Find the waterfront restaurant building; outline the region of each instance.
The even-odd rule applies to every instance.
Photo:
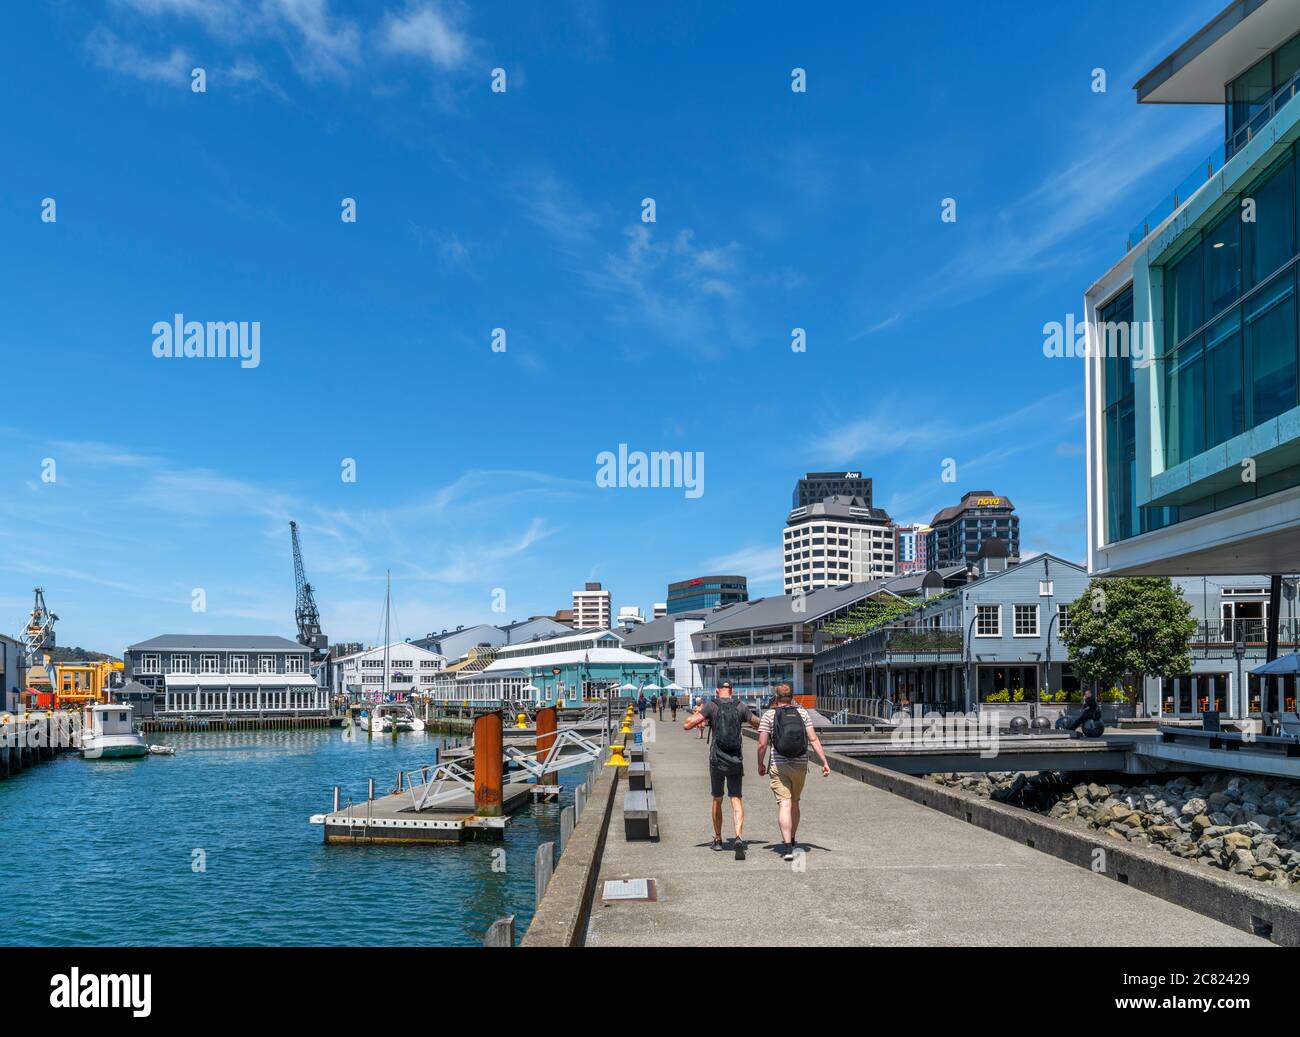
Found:
[[[703,686],[700,669],[694,657],[694,643],[691,636],[703,628],[710,612],[703,610],[688,612],[675,612],[655,619],[631,631],[624,636],[623,647],[656,660],[663,666],[666,680],[676,684],[683,690],[677,694],[699,692]]]
[[[1069,663],[1069,651],[1061,637],[1068,620],[1067,607],[1086,593],[1090,579],[1084,567],[1048,554],[1017,564],[1005,558],[1000,544],[988,544],[970,581],[923,601],[912,614],[820,652],[813,661],[816,694],[833,707],[837,699],[884,698],[896,706],[911,704],[947,711],[968,711],[1002,699],[1032,701],[1039,692],[1076,696],[1083,690]],[[1146,679],[1137,714],[1196,719],[1210,709],[1241,716],[1237,688],[1247,689],[1247,707],[1258,713],[1261,685],[1248,671],[1263,662],[1267,589],[1257,578],[1174,579],[1198,624],[1190,642],[1190,672],[1170,680]],[[1290,686],[1292,710],[1296,690]],[[1241,659],[1234,646],[1242,642]]]
[[[1242,572],[1270,578],[1268,615],[1279,627],[1265,633],[1267,658],[1295,636],[1283,626],[1282,574],[1295,573],[1300,556],[1300,376],[1297,296],[1300,134],[1300,5],[1291,0],[1236,0],[1137,81],[1136,100],[1143,104],[1207,104],[1223,110],[1223,142],[1129,232],[1117,262],[1087,290],[1084,301],[1089,350],[1084,369],[1086,426],[1088,566],[1097,575],[1207,576],[1225,584]],[[1265,690],[1264,710],[1284,708],[1288,684],[1275,678]],[[1171,109],[1165,118],[1182,119],[1182,109]]]
[[[701,629],[692,634],[693,658],[705,690],[715,688],[724,680],[729,680],[740,695],[764,695],[777,683],[790,683],[797,695],[812,694],[813,658],[822,649],[847,637],[855,610],[870,598],[888,595],[906,597],[940,593],[945,585],[941,573],[923,573],[840,585],[811,592],[767,597],[709,612]]]
[[[329,690],[317,684],[310,671],[310,648],[278,636],[169,634],[131,645],[124,652],[124,678],[154,690],[156,715],[211,715],[226,718],[280,716],[326,716],[329,711]]]
[[[610,691],[629,684],[637,688],[666,684],[662,665],[656,660],[622,647],[623,636],[609,629],[578,632],[498,648],[492,662],[480,670],[461,670],[452,678],[439,680],[430,691],[431,697],[452,701],[528,699],[540,705],[561,700],[572,704],[584,699],[602,699]]]

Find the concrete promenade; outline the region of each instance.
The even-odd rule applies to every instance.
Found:
[[[774,800],[765,778],[757,777],[755,741],[745,741],[746,861],[736,861],[730,849],[730,805],[724,799],[724,852],[712,852],[706,743],[680,729],[680,722],[655,723],[655,740],[646,744],[659,813],[660,842],[626,842],[623,831],[621,784],[611,821],[586,937],[587,946],[1046,945],[1266,945],[1270,942],[916,803],[833,772],[827,779],[811,764],[804,795],[799,841],[807,850],[802,873],[780,858]],[[657,902],[601,902],[606,879],[655,878],[659,893]]]

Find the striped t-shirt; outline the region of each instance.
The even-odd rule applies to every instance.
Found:
[[[764,711],[760,719],[759,734],[764,732],[768,734],[772,754],[771,763],[777,765],[792,763],[807,763],[807,753],[788,758],[776,751],[772,738],[776,709],[772,708]],[[813,723],[805,708],[797,704],[780,708],[797,710],[805,728]]]

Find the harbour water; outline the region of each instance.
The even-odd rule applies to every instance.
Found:
[[[433,762],[435,747],[453,740],[426,733],[403,733],[397,738],[348,737],[338,728],[325,730],[170,733],[149,740],[176,746],[176,756],[92,762],[68,753],[0,783],[0,883],[8,893],[0,921],[0,945],[479,945],[490,922],[512,912],[521,935],[534,909],[533,870],[536,845],[559,837],[559,813],[587,772],[582,767],[561,773],[564,795],[559,803],[528,805],[513,816],[504,840],[443,847],[324,846],[321,830],[307,819],[329,807],[333,785],[341,785],[343,801],[365,802],[368,777],[374,777],[377,795],[391,790],[398,771]]]

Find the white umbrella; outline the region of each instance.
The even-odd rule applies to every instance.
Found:
[[[645,691],[659,692],[657,691],[663,690],[658,686],[654,684],[649,684],[642,689]]]
[[[535,693],[542,690],[530,683],[519,689],[524,692]]]
[[[685,690],[674,681],[668,685],[665,686],[663,690],[681,691]]]
[[[637,687],[629,683],[626,683],[618,687],[618,691],[626,691],[635,692],[638,690]]]

